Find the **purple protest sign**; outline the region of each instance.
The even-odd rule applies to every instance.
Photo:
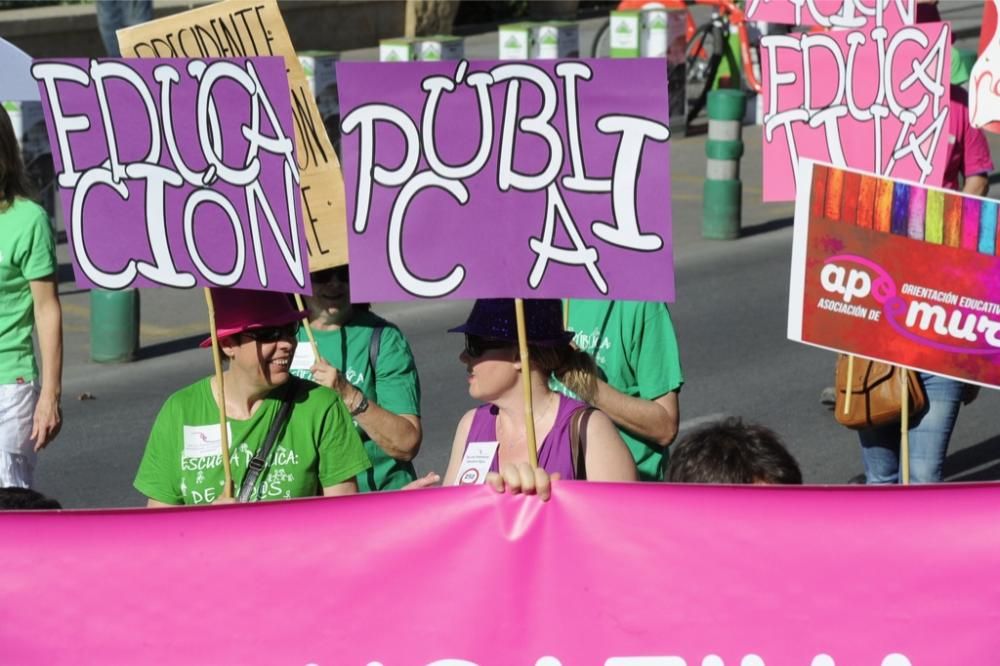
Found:
[[[170,59],[36,60],[31,73],[39,81],[77,282],[80,286],[120,289],[132,286],[220,286],[308,293],[300,207],[299,173],[295,154],[292,114],[283,57],[190,60]]]
[[[561,297],[674,300],[671,235],[667,77],[662,60],[633,59],[517,62],[337,63],[342,119],[343,170],[347,195],[352,301],[388,301],[418,298]]]

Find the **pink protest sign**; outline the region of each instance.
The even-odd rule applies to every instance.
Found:
[[[323,666],[943,666],[991,664],[1000,650],[998,582],[1000,486],[993,484],[895,488],[726,487],[557,482],[551,501],[499,495],[481,486],[222,507],[104,512],[0,514],[4,622],[0,626],[4,662],[12,664],[213,664]]]
[[[397,301],[417,298],[562,297],[674,300],[671,233],[667,72],[656,59],[596,60],[515,62],[337,63],[352,271],[362,270],[363,279],[351,279],[351,296],[354,301]]]
[[[997,256],[998,202],[807,162],[800,165],[803,181],[796,207],[789,310],[789,338],[801,342],[876,359],[987,386],[1000,387],[1000,260]]]
[[[947,23],[930,23],[888,31],[882,28],[763,37],[761,47],[764,105],[764,201],[795,200],[797,160],[810,158],[894,178],[903,178],[930,185],[942,184],[949,145],[950,30]]]
[[[749,0],[746,10],[747,20],[796,25],[814,25],[826,28],[843,29],[883,26],[892,28],[915,23],[916,15],[916,0]]]
[[[168,59],[36,60],[31,72],[39,82],[77,283],[81,286],[118,289],[134,286],[219,286],[307,293],[299,184],[288,82],[282,57],[234,59]]]

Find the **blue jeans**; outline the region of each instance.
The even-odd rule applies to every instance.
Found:
[[[923,412],[911,419],[909,433],[909,470],[911,483],[932,483],[941,481],[943,464],[961,403],[964,387],[962,383],[932,374],[919,373],[927,398],[928,405]],[[901,474],[900,457],[900,425],[896,423],[859,431],[860,440],[867,484],[894,484],[899,482]]]
[[[132,26],[152,20],[153,16],[152,5],[152,0],[98,0],[96,4],[96,11],[99,29],[107,54],[113,57],[120,57],[120,53],[116,33],[118,29]]]

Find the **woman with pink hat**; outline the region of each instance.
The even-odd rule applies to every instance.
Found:
[[[510,299],[478,299],[465,323],[449,331],[465,333],[465,347],[458,358],[467,366],[470,395],[486,404],[467,412],[458,424],[444,484],[484,483],[488,479],[498,489],[519,480],[522,484],[547,482],[545,476],[558,474],[561,478],[606,481],[635,481],[637,477],[633,459],[611,420],[584,403],[552,391],[548,386],[551,375],[594,374],[591,358],[569,346],[573,335],[562,328],[562,304],[557,300],[525,299],[524,304],[530,363],[525,367],[519,355],[514,301]],[[522,379],[526,371],[530,376],[534,427],[537,443],[538,473],[528,467],[527,427]]]
[[[293,377],[289,372],[300,322],[306,313],[293,309],[284,294],[236,289],[212,289],[220,351],[226,363],[223,384],[229,434],[230,462],[235,495],[246,501],[252,501],[353,493],[357,491],[355,476],[371,466],[347,409],[337,394],[314,383]],[[213,503],[223,495],[224,483],[218,406],[222,394],[214,377],[207,377],[171,395],[155,420],[134,484],[146,496],[150,507]],[[201,346],[211,346],[209,338]]]

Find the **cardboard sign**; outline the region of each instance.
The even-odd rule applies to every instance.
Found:
[[[351,280],[351,300],[363,302],[421,298],[568,297],[670,301],[674,295],[671,240],[668,109],[666,71],[661,61],[643,60],[423,63],[338,63],[352,267],[364,266],[364,280]]]
[[[227,57],[282,56],[285,61],[294,118],[294,130],[300,173],[305,235],[308,245],[308,265],[311,272],[347,263],[347,246],[344,207],[344,192],[339,162],[329,139],[315,101],[275,0],[229,0],[120,30],[116,33],[123,56],[146,58],[187,57]]]
[[[1000,595],[995,565],[1000,557],[1000,485],[993,483],[904,488],[719,486],[556,481],[551,501],[500,494],[481,486],[185,509],[0,513],[5,608],[16,609],[19,622],[0,623],[5,663],[85,666],[115,664],[233,664],[253,666],[977,666],[993,664],[1000,648],[996,622]],[[388,633],[385,624],[403,608],[416,609]]]
[[[852,29],[882,26],[893,28],[914,24],[916,19],[916,0],[749,0],[746,10],[747,20],[796,25],[812,25],[833,29]]]
[[[292,116],[282,58],[221,60],[52,59],[35,61],[31,72],[39,82],[78,285],[114,290],[138,285],[175,287],[218,286],[308,293],[295,148],[292,138]]]
[[[1000,34],[997,29],[1000,0],[985,0],[978,52],[979,56],[970,73],[969,87],[969,107],[970,123],[975,127],[994,132],[1000,132],[1000,61]]]
[[[761,45],[764,105],[764,201],[787,201],[796,198],[796,162],[801,158],[809,158],[896,178],[907,178],[924,184],[941,185],[948,149],[948,123],[951,44],[948,23],[930,23],[888,31],[880,28],[807,34],[764,36]]]
[[[890,180],[804,161],[801,170],[803,184],[796,206],[788,336],[794,340],[988,386],[1000,387],[1000,259],[997,255],[998,202],[896,180]]]

